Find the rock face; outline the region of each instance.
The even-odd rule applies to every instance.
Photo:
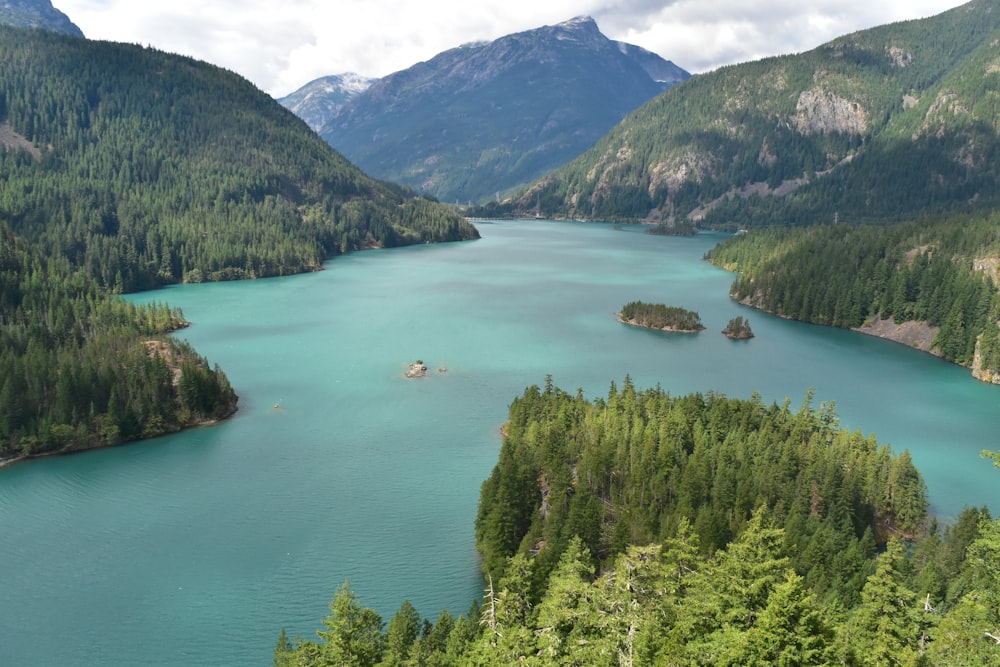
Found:
[[[320,133],[325,140],[372,176],[405,184],[446,202],[482,202],[534,179],[580,155],[631,111],[690,74],[649,51],[606,38],[591,17],[580,17],[567,22],[455,48],[379,80],[335,113]]]
[[[0,23],[22,28],[35,28],[58,32],[82,38],[84,35],[80,28],[73,23],[66,14],[54,8],[49,0],[5,0],[0,6]]]
[[[840,133],[850,135],[860,135],[865,132],[867,125],[866,112],[860,104],[826,92],[819,88],[815,88],[801,92],[799,97],[794,122],[800,133],[808,135]]]
[[[934,327],[924,322],[910,321],[897,324],[892,317],[884,320],[876,316],[862,326],[855,329],[856,331],[886,339],[909,346],[913,348],[939,356],[939,351],[931,346],[939,330],[939,327]]]
[[[973,360],[971,365],[971,369],[973,377],[981,381],[993,384],[1000,384],[1000,373],[990,369],[983,368],[983,362],[981,350],[981,345],[982,333],[977,339]]]

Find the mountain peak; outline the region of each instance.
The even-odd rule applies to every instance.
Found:
[[[321,77],[312,81],[287,96],[278,99],[278,102],[300,117],[315,131],[319,131],[324,123],[342,107],[370,87],[377,80],[352,72]]]
[[[578,16],[561,23],[510,34],[487,43],[466,44],[379,80],[334,114],[320,132],[327,141],[370,174],[405,184],[446,201],[483,201],[527,182],[580,154],[632,110],[689,75],[661,57],[637,47],[626,48],[602,34],[592,16]]]
[[[558,24],[557,27],[577,28],[598,29],[596,21],[590,15],[580,15]]]
[[[20,28],[34,28],[58,32],[82,38],[85,34],[69,18],[66,14],[53,7],[51,0],[5,0],[0,6],[0,23]]]

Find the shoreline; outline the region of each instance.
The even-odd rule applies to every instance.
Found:
[[[883,321],[879,315],[875,315],[859,327],[841,327],[807,322],[803,323],[850,331],[889,341],[932,356],[969,371],[974,380],[988,384],[1000,385],[1000,372],[981,369],[980,345],[977,339],[973,362],[968,365],[944,358],[933,345],[933,341],[939,331],[939,327],[934,327],[923,321],[908,321],[896,324],[892,317]],[[801,321],[758,307],[749,297],[741,301],[731,294],[731,298],[741,304],[767,314],[791,321]]]
[[[139,444],[184,431],[214,426],[233,417],[239,410],[235,405],[232,411],[221,417],[201,420],[181,426],[175,430],[165,432],[149,437],[129,440],[114,444],[95,444],[91,445],[85,444],[72,448],[4,458],[0,458],[0,469],[2,469],[33,460],[84,453],[102,449],[108,449]]]

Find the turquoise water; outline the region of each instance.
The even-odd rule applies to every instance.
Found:
[[[653,237],[631,227],[530,221],[480,225],[481,241],[359,253],[330,262],[325,272],[264,281],[183,286],[134,297],[180,305],[193,326],[179,334],[226,371],[241,397],[239,414],[225,423],[132,446],[22,464],[0,471],[0,619],[0,665],[267,665],[280,629],[313,640],[335,589],[347,579],[364,604],[375,608],[387,621],[405,598],[432,620],[443,607],[459,615],[482,593],[472,532],[479,487],[493,466],[500,443],[498,430],[511,400],[550,373],[558,387],[596,397],[629,373],[638,387],[659,384],[674,393],[711,390],[800,405],[809,387],[816,388],[815,404],[834,400],[843,423],[910,452],[927,479],[935,512],[948,519],[968,504],[1000,508],[1000,473],[979,458],[980,449],[1000,447],[995,438],[1000,389],[974,381],[965,370],[895,344],[856,334],[785,321],[738,306],[726,297],[732,276],[700,260],[721,236]],[[668,335],[620,325],[612,314],[630,300],[655,301],[697,310],[709,330],[697,335]],[[717,332],[737,313],[749,318],[757,338],[732,342]],[[403,379],[406,364],[422,358],[432,370],[426,379]]]

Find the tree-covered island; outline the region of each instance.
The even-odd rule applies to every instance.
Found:
[[[755,337],[749,324],[749,321],[741,316],[737,316],[729,321],[726,326],[721,332],[728,337],[735,340],[746,340]]]
[[[618,315],[619,321],[625,324],[670,332],[689,333],[695,333],[704,329],[698,313],[679,307],[633,301],[624,305]]]

